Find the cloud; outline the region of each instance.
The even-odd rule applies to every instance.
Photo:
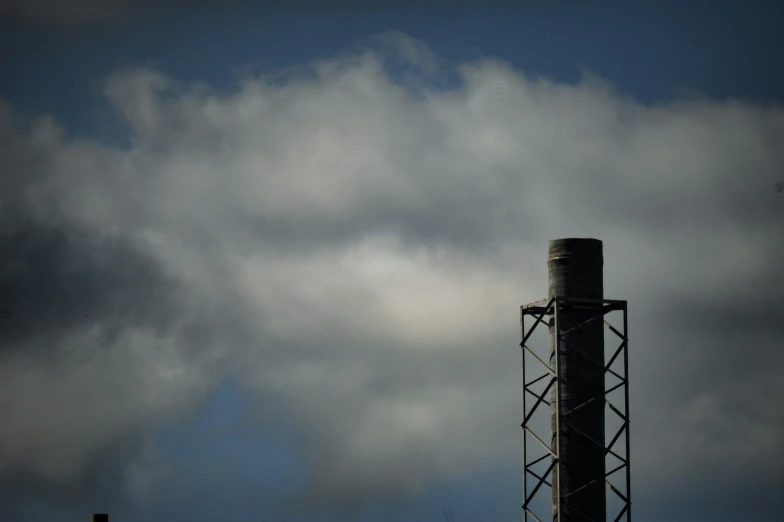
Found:
[[[373,500],[404,498],[443,481],[520,461],[519,305],[546,296],[546,240],[577,235],[604,240],[606,296],[630,302],[632,425],[635,488],[650,494],[671,484],[673,471],[684,484],[738,480],[783,481],[773,457],[782,457],[780,405],[784,390],[772,369],[784,363],[780,350],[782,197],[770,188],[781,179],[783,108],[700,99],[643,106],[589,73],[577,86],[531,79],[502,61],[486,59],[459,65],[460,85],[448,90],[427,87],[450,71],[422,42],[391,33],[353,52],[287,76],[246,78],[230,93],[179,83],[158,70],[120,70],[107,81],[106,95],[132,132],[131,145],[123,148],[73,135],[50,118],[26,119],[4,105],[0,114],[0,156],[7,172],[0,180],[1,307],[10,311],[2,322],[0,477],[22,477],[42,496],[78,488],[89,490],[96,464],[107,453],[137,493],[155,486],[149,440],[163,425],[186,418],[222,379],[231,374],[256,393],[259,417],[283,419],[298,433],[313,476],[295,500],[307,509],[349,511]],[[409,74],[396,78],[388,74],[389,57],[408,60]]]

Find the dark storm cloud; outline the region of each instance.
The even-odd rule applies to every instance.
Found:
[[[77,512],[87,512],[98,497],[106,505],[118,507],[128,502],[128,493],[144,485],[133,484],[132,468],[150,443],[147,417],[151,411],[137,396],[152,391],[146,381],[154,375],[155,367],[142,369],[129,357],[126,364],[103,366],[98,360],[118,357],[118,350],[134,350],[127,343],[128,332],[138,330],[148,331],[147,344],[171,335],[171,326],[182,319],[182,292],[153,261],[120,240],[90,237],[73,230],[26,226],[0,238],[0,291],[3,313],[0,323],[0,355],[5,371],[2,393],[6,401],[0,460],[0,477],[7,500],[29,498],[35,504],[42,495],[55,505]],[[176,339],[183,344],[182,354],[191,361],[199,359],[200,343],[209,342],[220,319],[204,315],[181,329]],[[192,401],[216,384],[211,379],[190,387],[188,402]],[[76,460],[69,461],[70,453],[74,451]]]
[[[727,429],[759,393],[779,401],[783,387],[774,377],[780,312],[781,197],[769,188],[780,178],[783,109],[699,100],[645,108],[590,74],[577,86],[528,79],[501,61],[483,60],[459,66],[462,84],[446,92],[392,80],[385,58],[405,59],[420,78],[436,78],[445,65],[422,44],[403,35],[390,33],[352,55],[311,65],[305,73],[246,79],[231,93],[175,83],[158,71],[121,70],[107,81],[106,95],[134,135],[127,149],[72,138],[49,119],[16,122],[5,108],[0,123],[2,160],[9,175],[0,178],[3,305],[13,312],[1,356],[0,394],[17,399],[0,404],[4,427],[0,456],[0,477],[28,477],[26,484],[60,483],[87,488],[98,452],[127,447],[126,433],[146,442],[164,423],[186,418],[225,375],[234,375],[257,396],[257,419],[287,421],[314,476],[295,497],[307,510],[350,512],[376,499],[404,499],[444,481],[519,461],[520,396],[518,306],[546,295],[546,240],[577,235],[604,240],[606,296],[630,300],[631,368],[636,486],[650,499],[671,485],[673,471],[683,485],[702,483],[731,474],[751,480],[780,481],[768,459],[780,446],[780,418],[751,407],[738,430]],[[159,491],[161,481],[154,458],[135,466],[130,449],[113,460],[139,490]],[[737,293],[756,308],[736,330],[725,319],[738,308]],[[735,344],[742,335],[759,356],[741,357]],[[48,415],[32,419],[29,412],[47,409]],[[72,322],[86,308],[90,320]]]
[[[0,478],[7,501],[40,503],[41,494],[56,505],[84,512],[97,495],[114,506],[129,501],[128,494],[140,498],[160,478],[161,466],[144,458],[150,451],[150,423],[175,421],[218,383],[207,376],[212,371],[224,372],[219,349],[206,354],[201,343],[218,344],[229,337],[241,338],[242,328],[232,328],[232,314],[222,314],[206,301],[200,302],[161,263],[132,240],[105,229],[86,229],[64,219],[57,204],[68,190],[81,190],[94,184],[118,165],[93,148],[82,149],[98,156],[72,171],[74,156],[60,155],[60,145],[81,149],[47,120],[27,121],[4,106],[1,121],[3,167],[0,230],[0,390],[4,422],[0,442]],[[115,228],[146,221],[118,198],[111,207]],[[36,201],[35,188],[51,182],[66,184]],[[182,376],[180,360],[188,360],[188,373]],[[172,400],[179,405],[173,411],[165,404]],[[84,200],[76,206],[85,209],[91,204]],[[181,372],[173,383],[168,374]]]
[[[3,265],[0,271],[0,293],[3,297],[2,309],[8,311],[1,334],[4,348],[22,347],[17,342],[24,339],[41,338],[31,344],[33,348],[55,348],[50,343],[70,329],[83,327],[94,322],[122,327],[132,324],[163,327],[171,322],[176,311],[171,308],[176,287],[164,279],[153,260],[145,259],[130,246],[117,239],[90,238],[73,231],[39,228],[31,223],[2,238],[0,253]]]

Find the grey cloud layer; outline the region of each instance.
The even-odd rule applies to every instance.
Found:
[[[120,71],[107,81],[107,96],[133,129],[132,145],[125,149],[71,136],[49,119],[16,122],[6,106],[0,120],[3,162],[0,289],[12,316],[3,321],[0,475],[85,488],[99,453],[118,447],[143,447],[167,420],[184,418],[230,372],[257,393],[260,416],[286,418],[299,433],[315,477],[297,498],[318,509],[349,509],[372,499],[412,495],[435,483],[519,461],[519,305],[546,295],[546,240],[563,236],[597,237],[605,241],[606,295],[631,301],[633,427],[636,488],[652,494],[675,472],[684,484],[738,479],[782,481],[771,461],[782,458],[781,417],[759,407],[759,399],[780,405],[784,390],[773,369],[780,367],[781,266],[784,201],[772,188],[781,178],[784,109],[702,100],[643,107],[590,74],[578,86],[531,80],[498,60],[461,64],[462,86],[447,92],[424,87],[445,70],[423,44],[395,33],[381,38],[383,53],[372,47],[313,66],[307,73],[288,78],[249,78],[228,94],[176,83],[155,70]],[[412,61],[407,85],[392,80],[383,69],[390,52]],[[161,470],[133,467],[153,490]],[[131,458],[119,451],[119,468]]]

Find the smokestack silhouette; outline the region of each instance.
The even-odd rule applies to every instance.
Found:
[[[586,435],[603,445],[605,440],[604,400],[598,400],[585,404],[591,398],[604,396],[605,384],[604,370],[586,360],[585,355],[604,363],[604,325],[602,320],[595,320],[574,328],[601,313],[599,309],[592,310],[566,303],[560,313],[558,329],[562,336],[560,353],[557,367],[561,386],[553,388],[550,393],[551,409],[552,448],[560,457],[560,466],[553,467],[553,518],[563,522],[590,520],[601,522],[606,521],[605,474],[605,451],[587,439]],[[602,242],[595,239],[568,238],[549,241],[548,259],[549,297],[603,299],[603,265]],[[556,343],[555,319],[550,318],[550,367],[555,371]],[[561,427],[557,425],[556,394],[560,388]],[[568,414],[568,423],[562,415],[581,405],[580,409]],[[558,513],[558,496],[560,496],[562,513]]]
[[[91,517],[91,522],[108,522],[109,518],[108,519],[108,514],[93,514]]]

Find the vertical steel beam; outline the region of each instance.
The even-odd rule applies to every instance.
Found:
[[[625,442],[626,450],[626,511],[627,521],[631,522],[631,482],[630,463],[631,459],[630,444],[630,416],[629,385],[628,354],[628,320],[627,303],[623,302],[623,341],[625,344],[623,351],[624,380],[625,378],[624,392],[625,408],[624,413],[626,417],[626,438]]]
[[[553,358],[551,354],[550,362],[556,376],[556,385],[551,393],[551,404],[554,421],[552,425],[552,435],[551,444],[556,455],[555,464],[552,473],[552,517],[554,522],[560,522],[564,520],[561,501],[562,483],[564,474],[562,470],[562,447],[560,434],[562,433],[561,416],[562,395],[560,391],[563,386],[560,359],[557,355]],[[555,299],[553,318],[551,324],[551,340],[555,332],[555,341],[554,354],[561,354],[561,337],[558,333],[561,322],[559,311],[559,299],[552,295]]]
[[[527,464],[528,460],[527,453],[527,436],[524,428],[522,431],[523,457],[522,465],[523,483],[523,492],[522,497],[524,501],[528,495],[527,486]],[[526,379],[526,365],[525,348],[521,347],[522,381],[522,417],[525,423],[527,410],[526,405],[526,392],[527,388]],[[521,328],[524,336],[525,334],[525,311],[521,306]],[[528,522],[528,510],[523,505],[523,522]]]

